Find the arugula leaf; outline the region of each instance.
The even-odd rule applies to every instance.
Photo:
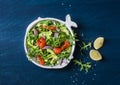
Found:
[[[36,57],[39,55],[41,55],[42,57],[43,53],[41,49],[38,48],[40,47],[35,47],[37,48],[29,48],[29,51],[27,55],[29,55],[29,58]]]
[[[82,46],[79,46],[82,48],[79,50],[88,50],[88,48],[91,48],[92,44],[93,43],[89,42],[87,44],[84,42],[82,42]]]
[[[58,47],[62,45],[61,44],[63,41],[61,39],[52,37],[46,40],[48,41],[47,42],[46,41],[47,45],[54,47]]]
[[[66,40],[73,42],[74,41],[70,38],[70,34],[69,36],[65,34],[65,33],[60,31],[58,37],[56,38],[52,36],[48,39],[47,40],[47,45],[49,45],[53,47],[60,47],[62,43]]]
[[[91,62],[84,63],[80,60],[73,60],[74,63],[80,66],[80,71],[86,70],[85,71],[87,74],[88,72],[91,67]]]
[[[89,43],[82,42],[82,43],[81,47],[79,44],[80,48],[80,52],[82,56],[85,52],[83,51],[86,51],[90,48],[92,47],[92,42],[87,42]]]
[[[42,32],[38,35],[39,37],[39,38],[43,36],[43,35],[48,39],[51,37],[52,33],[51,31],[45,31],[47,32]]]

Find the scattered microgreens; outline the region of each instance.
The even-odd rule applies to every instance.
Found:
[[[87,42],[89,43],[82,42],[82,45],[78,45],[80,46],[80,52],[82,56],[84,53],[84,51],[88,51],[88,49],[92,47],[92,42]]]
[[[73,60],[74,63],[80,66],[80,71],[81,71],[85,70],[87,74],[88,72],[91,67],[91,62],[84,63],[80,60],[75,60],[77,59]]]
[[[73,61],[76,65],[80,66],[80,71],[85,71],[87,74],[89,70],[92,66],[91,67],[91,62],[89,62],[83,63],[82,60],[78,59],[74,59]],[[80,44],[78,44],[80,48],[80,52],[82,56],[83,54],[83,52],[88,51],[92,46],[92,42],[87,42],[89,43],[82,42],[81,46]],[[74,33],[75,38],[76,38],[76,34]],[[80,41],[80,39],[77,40]],[[83,34],[82,35],[83,37]]]
[[[79,46],[82,48],[79,50],[88,50],[89,47],[90,49],[92,45],[91,41],[90,43],[89,41],[87,45],[85,42],[82,42],[82,46]]]

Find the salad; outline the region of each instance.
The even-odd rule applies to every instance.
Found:
[[[64,62],[69,61],[69,57],[71,53],[72,47],[74,45],[73,42],[75,40],[74,36],[72,36],[70,32],[66,26],[65,25],[65,24],[59,22],[59,21],[47,19],[46,20],[42,20],[40,21],[36,24],[28,31],[26,39],[26,44],[28,59],[31,60],[35,59],[35,61],[41,65],[46,66],[53,66],[60,65]]]

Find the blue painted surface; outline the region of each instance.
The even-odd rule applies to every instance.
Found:
[[[64,0],[0,0],[0,85],[120,85],[120,44],[120,1],[118,0]],[[93,66],[93,67],[88,74],[79,71],[79,67],[76,66],[71,62],[69,66],[63,69],[59,70],[48,70],[40,68],[36,66],[27,60],[24,50],[23,43],[25,32],[27,25],[40,16],[41,17],[53,17],[58,18],[64,20],[66,14],[68,14],[68,13],[72,16],[72,20],[78,23],[79,27],[76,29],[74,29],[77,34],[80,35],[83,33],[84,35],[83,39],[87,41],[93,41],[96,37],[101,36],[105,37],[105,42],[104,47],[99,51],[103,54],[104,60],[99,62],[95,62],[91,61],[88,56],[86,56],[86,61],[90,61],[92,62]],[[76,48],[76,50],[74,54],[75,57],[79,58],[81,57],[78,48]]]

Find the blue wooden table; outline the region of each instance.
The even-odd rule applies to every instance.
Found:
[[[120,1],[118,0],[63,0],[0,0],[0,85],[120,85]],[[28,24],[39,17],[53,17],[65,20],[65,18],[66,14],[70,14],[72,18],[73,22],[74,21],[78,24],[78,28],[73,30],[79,35],[84,34],[83,40],[89,41],[93,41],[96,37],[102,36],[105,37],[105,42],[104,47],[100,49],[100,51],[103,55],[104,59],[103,60],[99,62],[95,62],[91,60],[90,59],[88,55],[85,56],[87,62],[88,61],[92,62],[92,68],[87,75],[85,72],[80,72],[78,66],[75,66],[73,62],[70,63],[70,65],[63,69],[59,70],[49,70],[40,68],[36,66],[32,63],[28,61],[25,54],[23,45],[25,32],[28,25]],[[80,48],[76,48],[74,55],[75,58],[79,58],[81,57],[79,49]]]

